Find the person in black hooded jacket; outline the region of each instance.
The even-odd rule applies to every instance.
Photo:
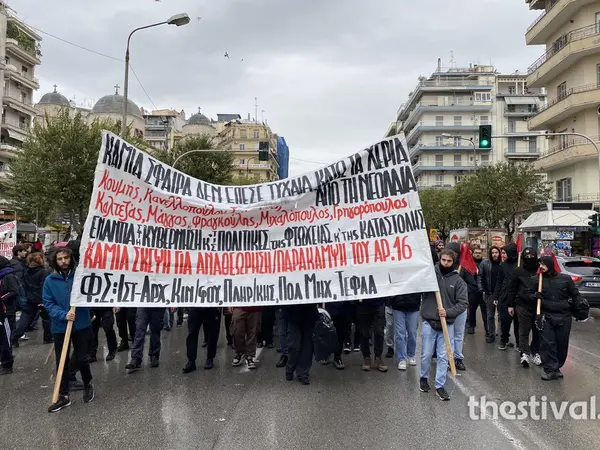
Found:
[[[542,325],[540,351],[544,373],[541,378],[546,381],[564,378],[560,369],[564,364],[567,358],[572,319],[573,315],[577,321],[586,321],[589,316],[589,303],[583,299],[570,276],[556,272],[554,268],[554,260],[552,256],[543,256],[540,260],[540,269],[542,273],[542,293],[536,292],[530,297],[534,300],[541,299],[541,306],[542,318],[536,318],[537,326]],[[537,286],[537,277],[535,281]]]
[[[501,257],[501,249],[496,246],[492,246],[489,250],[487,259],[480,264],[478,278],[479,289],[483,292],[487,313],[487,335],[486,342],[491,343],[495,342],[496,336],[496,316],[498,307],[497,304],[497,291],[496,287],[501,283],[499,283],[501,268],[500,269]]]
[[[510,340],[510,328],[514,322],[514,334],[517,347],[519,346],[518,323],[518,317],[509,315],[507,301],[509,291],[509,287],[514,277],[514,273],[517,267],[518,257],[518,251],[517,247],[513,242],[505,246],[501,249],[502,253],[503,261],[500,266],[501,270],[499,284],[497,284],[498,293],[497,296],[500,315],[501,335],[500,343],[498,347],[499,350],[506,350],[507,347],[514,347]]]
[[[0,371],[0,375],[9,374],[13,372],[13,361],[11,340],[11,336],[15,328],[16,304],[18,300],[19,289],[17,279],[14,274],[14,270],[11,266],[10,262],[6,257],[0,256],[0,362],[1,366]]]
[[[537,252],[532,247],[528,247],[523,250],[521,260],[521,267],[517,267],[514,272],[514,276],[509,285],[506,300],[506,304],[509,314],[514,317],[515,313],[518,319],[519,345],[519,349],[521,353],[521,364],[525,367],[529,367],[530,361],[539,366],[541,363],[539,352],[539,333],[535,326],[535,319],[537,302],[532,297],[536,290],[535,279],[538,267],[538,263]],[[529,336],[532,332],[531,347],[530,345]]]

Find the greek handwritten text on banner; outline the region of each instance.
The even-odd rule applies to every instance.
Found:
[[[432,264],[428,238],[415,181],[403,136],[392,137],[324,168],[299,176],[252,186],[218,186],[194,179],[162,163],[111,133],[105,131],[95,176],[93,193],[82,239],[80,263],[77,269],[71,304],[78,306],[186,307],[276,305],[367,299],[398,294],[434,291],[438,288]]]
[[[17,225],[17,221],[13,221],[0,225],[0,255],[12,259],[12,248],[16,245]]]

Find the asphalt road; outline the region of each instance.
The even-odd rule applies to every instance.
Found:
[[[82,404],[82,392],[72,393],[72,406],[55,414],[47,414],[54,378],[53,362],[43,366],[50,347],[42,344],[40,332],[28,333],[31,339],[16,349],[15,374],[0,378],[1,427],[0,444],[1,449],[197,449],[368,449],[433,448],[456,449],[600,449],[600,420],[528,420],[514,421],[502,419],[473,420],[469,417],[468,398],[473,396],[504,401],[526,401],[533,395],[559,401],[582,401],[599,394],[600,366],[600,313],[596,310],[590,322],[574,324],[568,361],[564,369],[565,380],[553,382],[540,381],[540,368],[523,369],[517,364],[518,354],[514,349],[502,352],[485,342],[481,328],[466,339],[465,353],[468,370],[455,379],[449,378],[447,388],[452,397],[451,402],[441,402],[433,392],[422,394],[418,388],[418,367],[400,373],[391,362],[389,373],[361,372],[361,357],[356,353],[346,357],[346,370],[338,371],[332,366],[313,365],[311,386],[285,381],[283,370],[274,368],[279,355],[274,349],[260,349],[258,370],[250,371],[243,367],[231,368],[232,352],[221,339],[215,369],[183,375],[181,369],[185,363],[185,326],[163,334],[161,366],[151,370],[146,360],[142,371],[129,375],[124,374],[128,355],[122,352],[112,363],[99,362],[92,365],[97,397],[91,404]]]

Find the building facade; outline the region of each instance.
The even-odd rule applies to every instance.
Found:
[[[278,165],[278,169],[277,174],[279,179],[283,179],[288,178],[289,174],[289,148],[287,142],[283,136],[277,136],[277,145]]]
[[[155,149],[160,150],[171,150],[174,146],[183,136],[183,128],[186,123],[185,118],[185,110],[179,112],[174,110],[166,109],[161,110],[147,111],[142,108],[142,114],[144,118],[145,124],[144,140]]]
[[[0,59],[2,63],[0,70],[4,84],[2,92],[2,117],[0,135],[0,181],[7,177],[10,161],[17,155],[31,128],[37,111],[33,103],[34,91],[39,88],[39,82],[35,75],[36,68],[41,62],[41,52],[40,48],[41,36],[22,22],[6,4],[0,4]]]
[[[499,75],[492,66],[471,65],[467,68],[452,68],[443,70],[439,59],[437,69],[429,78],[421,77],[408,99],[398,110],[396,122],[389,125],[386,135],[404,132],[419,189],[438,188],[450,188],[459,182],[464,176],[477,167],[508,160],[523,161],[534,159],[540,154],[545,139],[530,141],[518,135],[527,132],[526,119],[531,112],[540,108],[545,98],[544,90],[532,92],[525,86],[525,75]],[[480,125],[493,125],[493,135],[508,134],[509,138],[496,139],[492,140],[492,149],[478,148],[478,130]]]
[[[528,69],[527,85],[531,88],[546,88],[549,94],[549,102],[528,120],[529,127],[531,131],[572,132],[585,134],[600,145],[600,0],[528,0],[529,9],[541,11],[540,15],[529,27],[526,33],[526,44],[531,45],[544,45],[545,51]],[[549,138],[548,148],[535,163],[538,169],[545,172],[554,189],[555,201],[589,201],[599,203],[598,184],[599,175],[597,151],[587,140],[573,136]]]

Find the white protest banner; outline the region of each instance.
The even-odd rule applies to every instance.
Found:
[[[0,225],[0,255],[6,257],[9,259],[13,258],[12,251],[13,247],[16,245],[17,239],[17,221],[12,221],[7,223]]]
[[[186,307],[267,305],[327,302],[364,299],[407,293],[436,291],[438,287],[433,268],[428,238],[415,181],[403,136],[392,137],[327,167],[299,176],[252,186],[216,186],[194,179],[162,163],[111,133],[104,132],[94,183],[94,188],[81,242],[80,264],[76,272],[71,305],[82,306],[106,305],[141,307],[175,306]]]

